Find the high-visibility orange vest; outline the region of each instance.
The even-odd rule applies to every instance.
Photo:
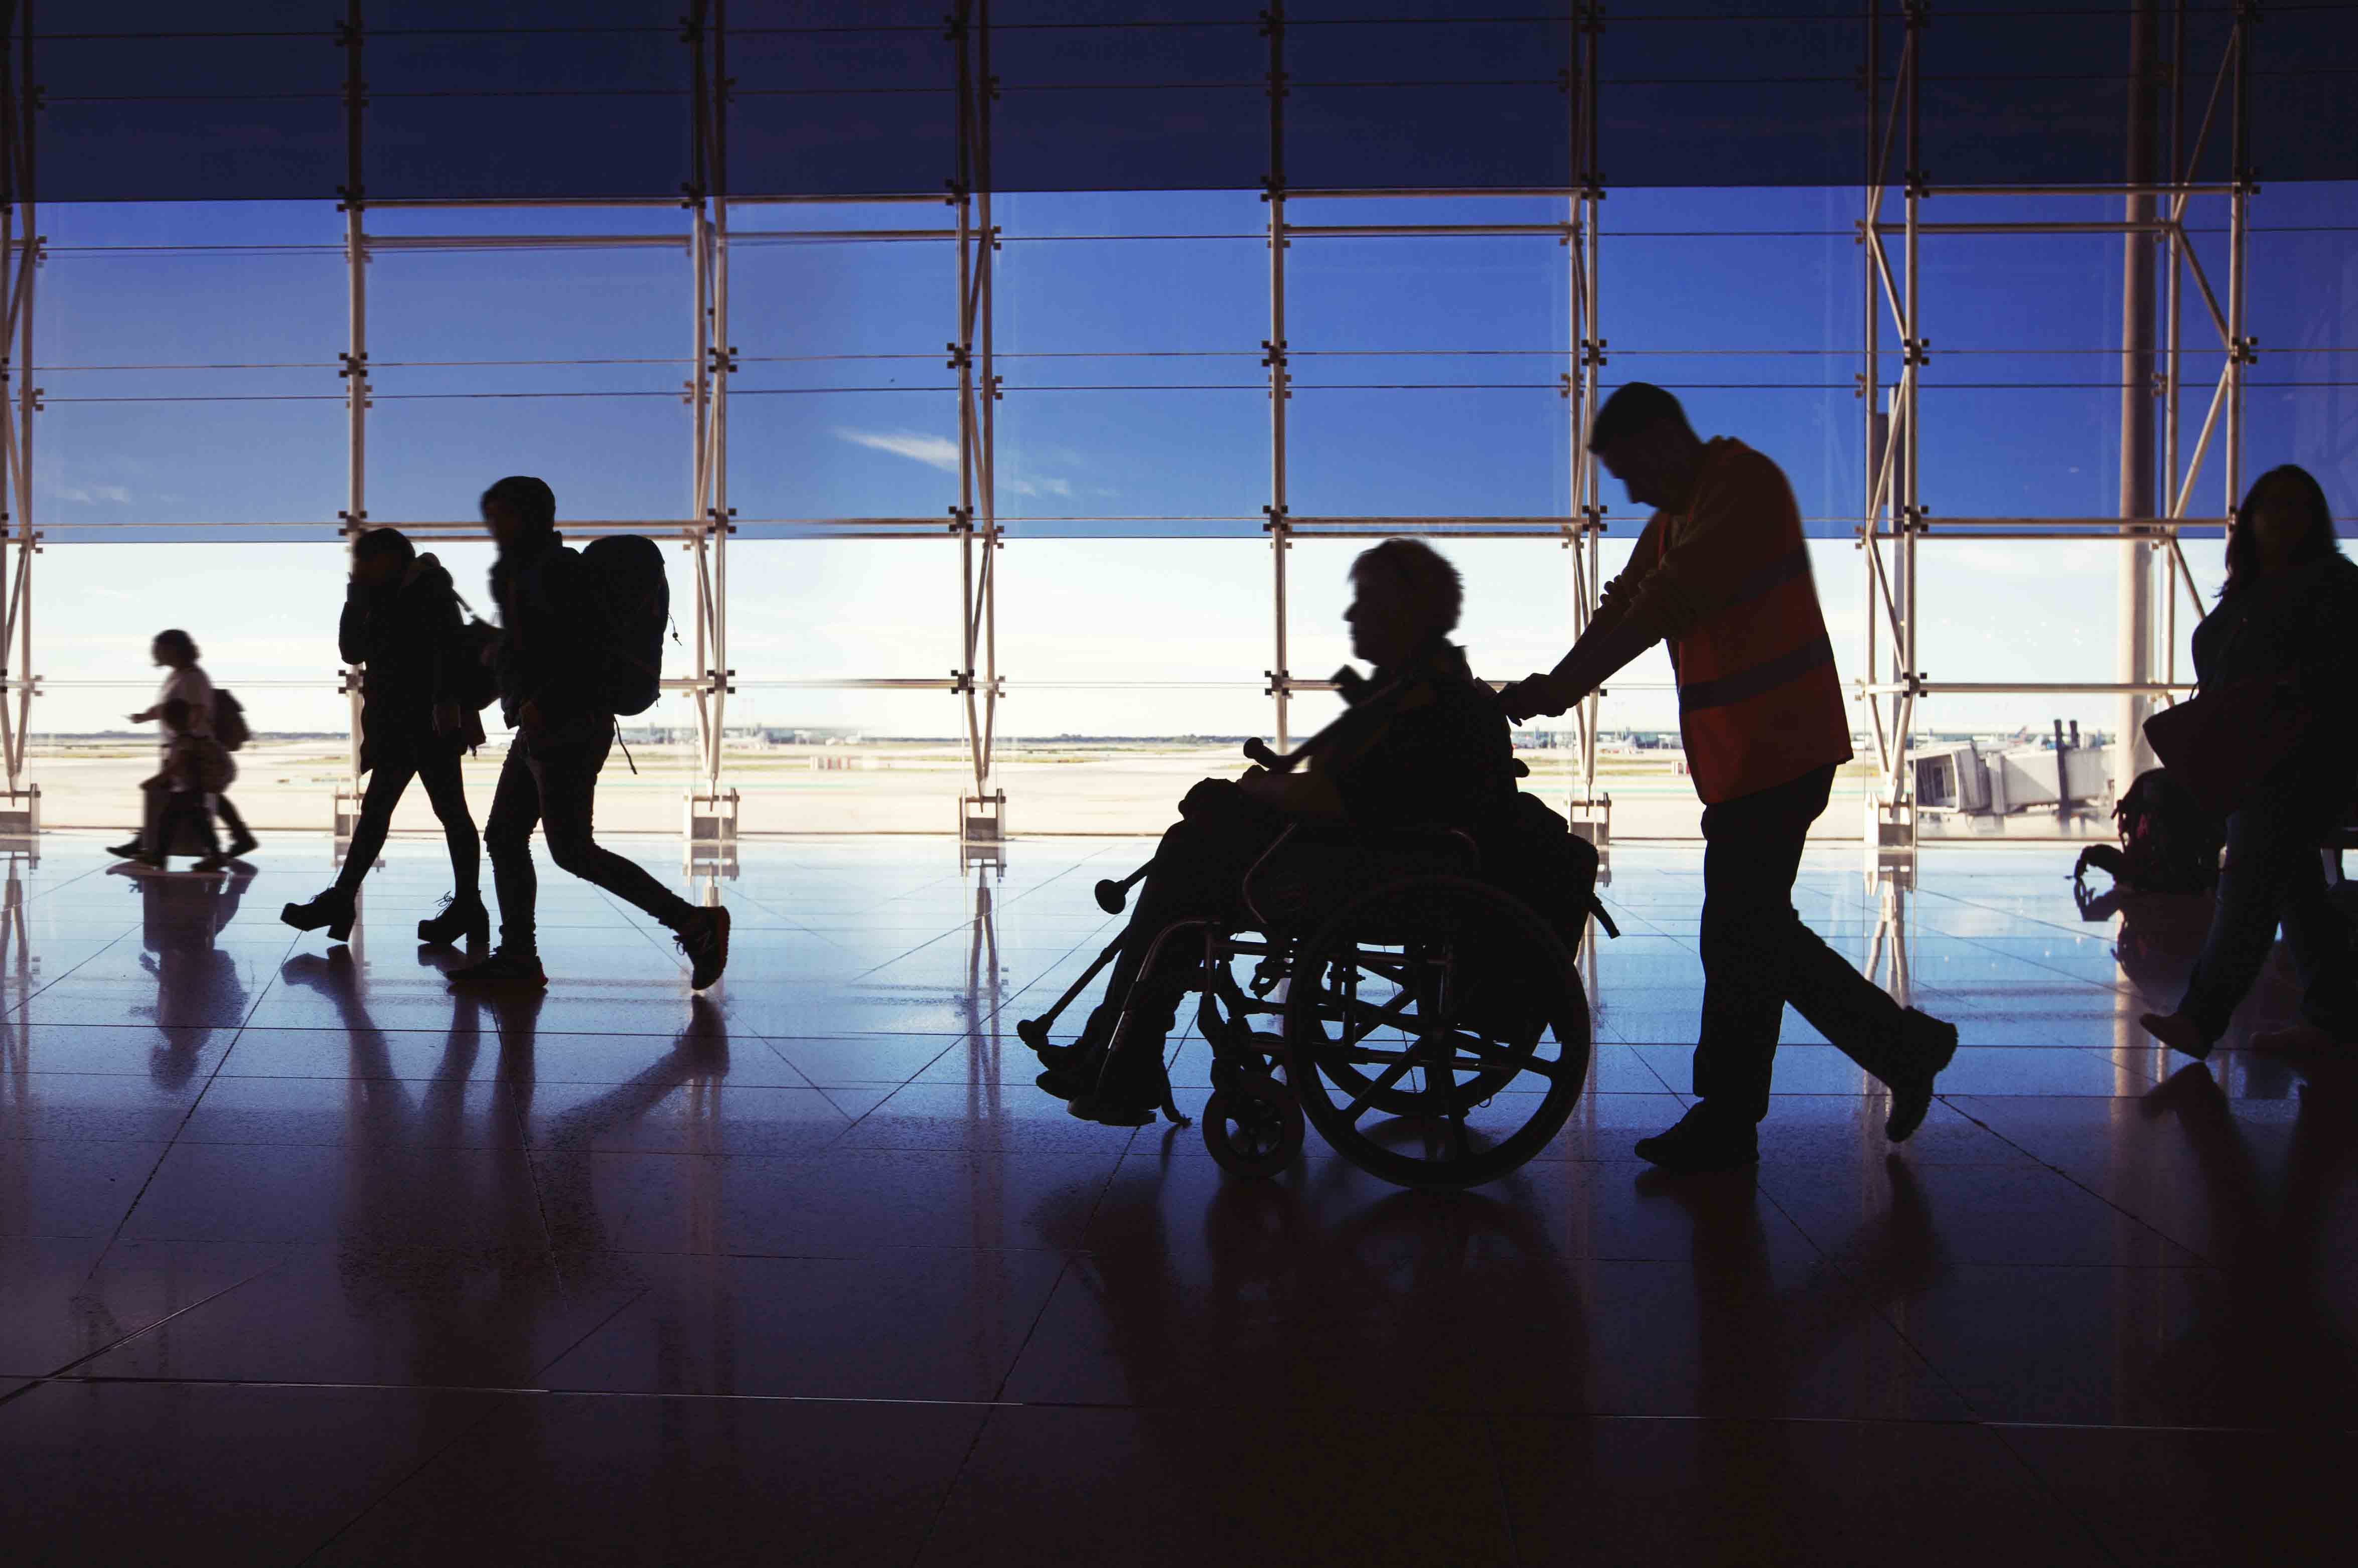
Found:
[[[1748,508],[1752,524],[1767,531],[1745,554],[1760,563],[1738,580],[1729,603],[1692,633],[1668,641],[1680,695],[1682,728],[1689,767],[1700,798],[1709,806],[1790,782],[1813,770],[1851,760],[1850,726],[1792,493],[1773,462],[1762,458],[1756,467],[1765,483]],[[1749,450],[1732,440],[1721,448],[1702,482],[1726,481],[1726,459]],[[1673,528],[1660,530],[1660,553],[1667,555]]]

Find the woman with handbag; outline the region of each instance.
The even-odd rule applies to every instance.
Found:
[[[2310,1049],[2358,1043],[2358,982],[2353,982],[2350,925],[2329,898],[2319,847],[2358,795],[2358,568],[2340,552],[2323,491],[2309,472],[2288,464],[2267,471],[2251,487],[2231,526],[2226,551],[2228,576],[2216,606],[2193,633],[2192,650],[2202,697],[2225,699],[2208,731],[2213,803],[2226,813],[2226,846],[2210,928],[2184,998],[2170,1014],[2147,1013],[2142,1023],[2154,1037],[2198,1060],[2207,1055],[2263,968],[2281,924],[2303,992],[2299,1023],[2255,1036],[2263,1049]],[[2222,780],[2215,762],[2229,752],[2249,776]]]
[[[480,672],[468,669],[460,606],[451,578],[432,555],[418,555],[406,536],[389,527],[362,534],[354,545],[352,572],[340,626],[341,657],[363,669],[361,769],[371,778],[340,874],[333,886],[306,903],[286,904],[281,920],[301,931],[326,927],[331,940],[345,941],[354,921],[358,889],[382,849],[394,812],[413,777],[421,780],[446,835],[455,886],[441,913],[418,923],[419,940],[443,946],[465,938],[479,946],[488,935],[488,914],[480,895],[480,849],[476,828],[463,794],[460,754],[484,739],[479,718],[464,699]]]

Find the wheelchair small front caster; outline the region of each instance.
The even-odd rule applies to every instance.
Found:
[[[1207,1151],[1223,1170],[1237,1175],[1257,1179],[1270,1177],[1292,1163],[1301,1152],[1305,1135],[1304,1119],[1298,1101],[1288,1088],[1265,1076],[1242,1076],[1231,1087],[1215,1091],[1202,1111],[1203,1136]]]

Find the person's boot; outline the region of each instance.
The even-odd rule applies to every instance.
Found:
[[[698,992],[707,989],[719,979],[727,965],[731,918],[727,908],[716,907],[698,910],[689,922],[674,932],[676,943],[691,962],[691,989]]]
[[[1152,1125],[1165,1097],[1166,1086],[1163,1058],[1169,1033],[1174,1024],[1178,998],[1162,999],[1136,996],[1088,1086],[1068,1099],[1069,1115],[1116,1128]]]
[[[2182,1012],[2161,1013],[2147,1012],[2140,1017],[2141,1025],[2148,1033],[2167,1045],[2198,1061],[2206,1059],[2214,1044],[2196,1022]]]
[[[1902,1012],[1900,1055],[1908,1065],[1905,1073],[1889,1082],[1892,1109],[1887,1122],[1887,1139],[1894,1143],[1906,1141],[1919,1127],[1928,1113],[1937,1075],[1945,1069],[1953,1057],[1959,1038],[1956,1026],[1910,1008]]]
[[[331,888],[303,903],[288,903],[282,908],[282,922],[298,930],[307,932],[325,927],[331,941],[347,942],[356,915],[356,900],[352,894]]]
[[[488,941],[490,925],[488,912],[478,894],[469,894],[463,902],[455,894],[444,898],[439,914],[418,922],[417,935],[420,942],[436,946],[454,946],[463,940],[470,948],[481,946]]]
[[[1756,1123],[1714,1110],[1707,1102],[1698,1101],[1688,1109],[1679,1123],[1661,1133],[1639,1141],[1634,1149],[1639,1156],[1671,1172],[1691,1173],[1733,1170],[1758,1162]]]
[[[545,988],[548,981],[536,952],[516,952],[503,948],[481,961],[449,972],[446,979],[453,988],[492,988],[532,989]]]

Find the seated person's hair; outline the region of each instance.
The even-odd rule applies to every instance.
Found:
[[[1447,559],[1422,541],[1392,537],[1357,556],[1349,571],[1355,584],[1369,570],[1389,573],[1393,582],[1404,589],[1412,603],[1420,608],[1432,633],[1442,635],[1456,628],[1460,616],[1463,594],[1460,574]]]
[[[1594,452],[1620,440],[1667,422],[1690,427],[1684,410],[1674,395],[1652,384],[1635,382],[1624,384],[1605,400],[1593,421],[1587,446]]]
[[[364,561],[389,557],[406,565],[416,558],[416,552],[411,541],[396,528],[380,526],[362,533],[353,544],[354,561]]]
[[[163,702],[161,709],[161,717],[168,729],[178,733],[184,733],[188,730],[190,713],[189,704],[183,698],[174,697]]]

